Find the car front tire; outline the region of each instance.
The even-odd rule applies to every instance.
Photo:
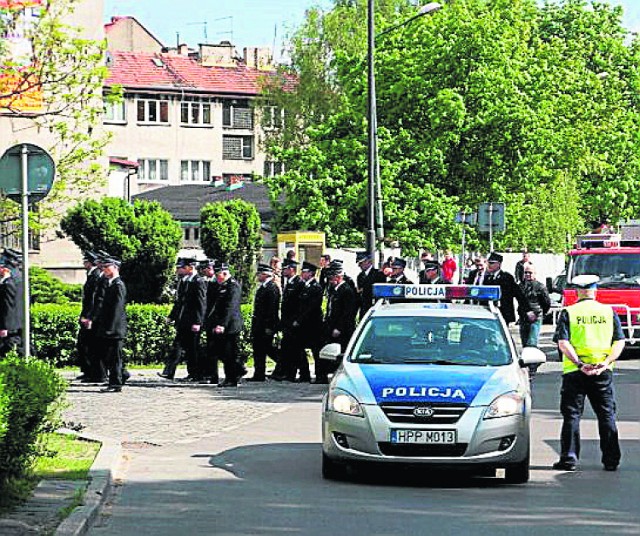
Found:
[[[516,464],[505,467],[505,481],[509,484],[523,484],[529,481],[530,477],[530,454],[528,453],[524,460]]]
[[[330,480],[344,480],[347,475],[347,468],[345,465],[335,461],[330,458],[323,452],[322,455],[322,478]]]

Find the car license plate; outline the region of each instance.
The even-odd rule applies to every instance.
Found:
[[[395,429],[391,431],[391,443],[435,444],[455,444],[457,440],[456,431],[454,430],[401,430]]]

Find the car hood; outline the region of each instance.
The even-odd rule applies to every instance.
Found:
[[[512,366],[488,367],[467,366],[350,364],[342,369],[332,386],[352,392],[362,404],[403,403],[443,403],[473,405],[487,405],[497,396],[518,388],[518,378]]]

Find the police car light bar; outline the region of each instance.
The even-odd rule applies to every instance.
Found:
[[[382,298],[390,300],[413,300],[417,301],[438,300],[463,299],[470,299],[488,301],[496,301],[500,299],[500,286],[449,285],[427,285],[423,284],[411,285],[387,284],[374,284],[373,289],[374,298],[378,299]]]

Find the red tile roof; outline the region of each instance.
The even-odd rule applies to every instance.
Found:
[[[240,65],[235,67],[205,67],[193,58],[171,54],[161,54],[113,51],[112,56],[114,61],[106,85],[121,85],[126,89],[157,89],[178,90],[183,89],[211,93],[257,95],[260,91],[260,82],[263,77],[275,75],[275,71],[265,71]]]

